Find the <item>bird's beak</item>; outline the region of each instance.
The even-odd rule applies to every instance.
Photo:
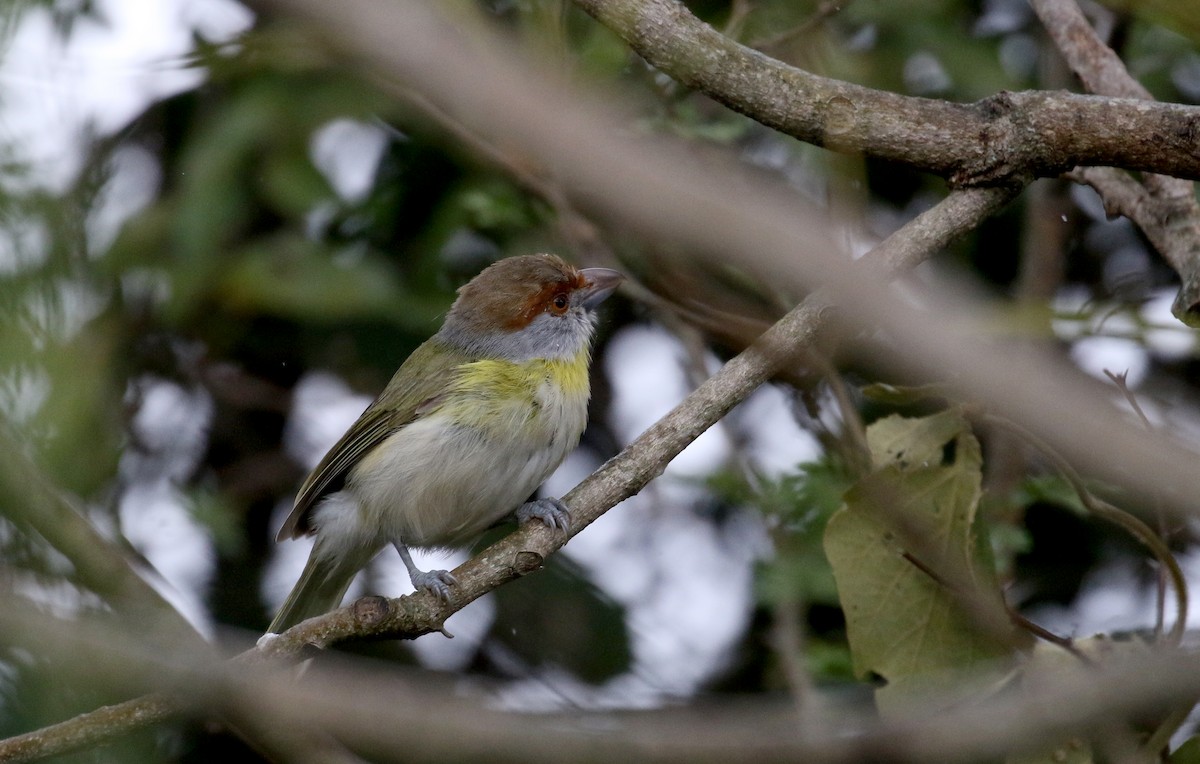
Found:
[[[588,310],[593,310],[616,289],[624,277],[620,272],[612,269],[596,267],[582,269],[580,272],[588,284],[579,291],[582,298],[581,304]]]

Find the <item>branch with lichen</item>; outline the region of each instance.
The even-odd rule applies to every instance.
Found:
[[[679,0],[574,0],[578,6],[617,34],[648,62],[689,88],[694,88],[738,112],[800,140],[837,151],[892,161],[944,177],[959,186],[1023,183],[1035,177],[1053,177],[1076,166],[1112,166],[1200,180],[1200,107],[1139,101],[1134,97],[1115,97],[1039,91],[1001,92],[972,105],[906,96],[816,75],[772,58],[732,40],[693,15]]]
[[[904,96],[818,76],[745,47],[696,18],[677,0],[576,0],[576,4],[623,38],[642,57],[678,81],[759,122],[814,145],[896,162],[945,177],[957,185],[1000,185],[1071,172],[1070,178],[1094,187],[1104,197],[1107,210],[1129,216],[1180,275],[1183,284],[1172,312],[1188,325],[1200,325],[1200,210],[1190,180],[1200,179],[1200,107],[1154,103],[1151,94],[1130,76],[1119,58],[1098,37],[1073,0],[1032,0],[1033,6],[1053,40],[1093,96],[1035,91],[997,94],[978,103],[966,104]],[[1140,183],[1116,168],[1148,172]]]

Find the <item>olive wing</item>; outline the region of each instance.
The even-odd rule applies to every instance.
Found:
[[[296,497],[293,509],[277,535],[277,542],[313,533],[311,512],[324,497],[341,489],[348,475],[364,456],[393,434],[433,409],[429,403],[440,395],[454,376],[454,371],[471,359],[461,352],[431,340],[422,345],[402,364],[384,390],[320,461],[304,481]]]

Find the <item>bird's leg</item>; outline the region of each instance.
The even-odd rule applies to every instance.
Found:
[[[419,591],[423,589],[428,591],[442,601],[449,601],[449,586],[457,584],[455,577],[448,571],[440,570],[422,571],[416,566],[406,545],[399,541],[394,541],[393,545],[399,554],[409,573],[412,584]]]
[[[542,498],[524,504],[513,513],[519,525],[534,519],[539,520],[552,529],[558,529],[565,532],[569,530],[571,520],[570,513],[566,505],[559,498]]]

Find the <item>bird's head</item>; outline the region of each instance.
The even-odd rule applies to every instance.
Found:
[[[555,255],[540,254],[507,258],[494,263],[461,288],[439,334],[442,340],[484,357],[521,361],[537,358],[572,358],[588,346],[595,323],[595,309],[618,285],[624,277],[617,271],[605,268],[577,269]]]

